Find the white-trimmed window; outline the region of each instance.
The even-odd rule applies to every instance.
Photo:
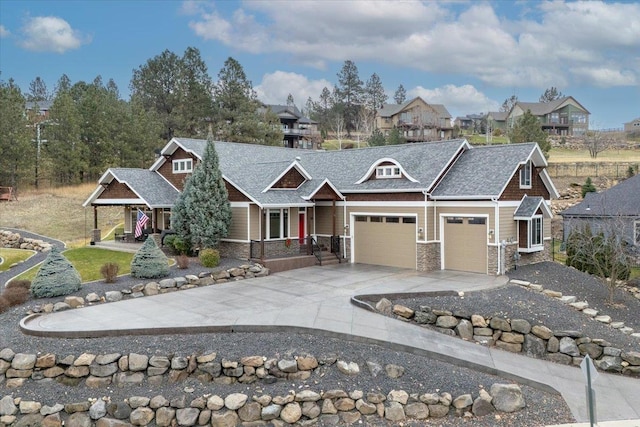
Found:
[[[288,238],[290,234],[289,231],[289,208],[284,208],[282,209],[267,209],[266,213],[268,220],[266,225],[267,227],[266,234],[269,239],[277,239]]]
[[[529,243],[530,241],[529,247],[533,248],[539,246],[543,246],[543,221],[542,216],[535,216],[530,220],[529,233]]]
[[[519,247],[519,251],[528,253],[542,251],[544,248],[544,224],[542,215],[535,215],[530,219],[525,221],[521,221],[521,224],[526,225],[526,235],[522,235],[525,233],[525,227],[520,228],[521,232],[520,239],[522,242]]]
[[[531,182],[532,168],[531,161],[527,161],[520,170],[520,188],[531,188]]]
[[[380,179],[380,178],[384,179],[389,178],[400,178],[401,174],[400,167],[391,165],[389,166],[380,166],[376,168],[376,178]]]
[[[191,159],[176,159],[178,160],[173,160],[172,164],[173,166],[173,173],[189,173],[193,172],[193,160]]]
[[[640,246],[640,221],[635,221],[634,224],[634,241],[635,245]]]

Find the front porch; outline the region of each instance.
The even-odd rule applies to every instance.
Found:
[[[279,240],[251,240],[249,254],[252,261],[259,262],[269,268],[272,272],[276,272],[316,265],[328,265],[342,263],[342,253],[339,235],[328,238],[329,244],[320,243],[312,236],[305,238],[294,238]],[[325,238],[321,240],[323,242],[328,239]]]

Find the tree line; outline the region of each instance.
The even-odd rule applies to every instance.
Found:
[[[106,82],[99,75],[91,82],[72,82],[67,75],[61,76],[53,91],[49,91],[44,81],[39,77],[32,81],[27,92],[22,92],[13,79],[0,81],[0,186],[40,185],[45,182],[54,186],[93,182],[109,167],[147,167],[153,162],[156,152],[173,136],[205,138],[210,131],[217,140],[273,145],[281,145],[283,137],[278,117],[262,106],[241,65],[234,58],[228,58],[214,83],[198,50],[190,46],[181,57],[167,50],[141,64],[132,74],[129,99],[123,100],[113,79]],[[45,106],[49,106],[48,115],[43,116],[38,113]]]

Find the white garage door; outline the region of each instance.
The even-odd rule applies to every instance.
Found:
[[[456,217],[452,216],[444,218],[444,234],[443,238],[444,246],[444,269],[461,271],[474,272],[487,274],[487,230],[486,217]]]
[[[371,264],[416,269],[416,217],[360,215],[355,217],[353,234],[354,240],[354,261],[358,263]]]

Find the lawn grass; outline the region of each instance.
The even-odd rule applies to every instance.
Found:
[[[1,260],[0,265],[0,272],[8,270],[12,264],[24,261],[28,259],[36,253],[32,250],[16,249],[4,248],[0,248],[0,256]]]
[[[79,272],[83,283],[103,279],[99,269],[105,264],[111,262],[117,263],[119,267],[119,275],[130,273],[130,265],[134,254],[126,252],[114,251],[106,249],[91,247],[70,249],[63,252],[64,255]],[[39,270],[40,264],[20,275],[17,279],[33,280]]]
[[[598,154],[596,159],[591,158],[587,149],[573,149],[554,147],[550,152],[549,161],[553,163],[595,162],[640,162],[640,149],[616,149],[606,150]]]

